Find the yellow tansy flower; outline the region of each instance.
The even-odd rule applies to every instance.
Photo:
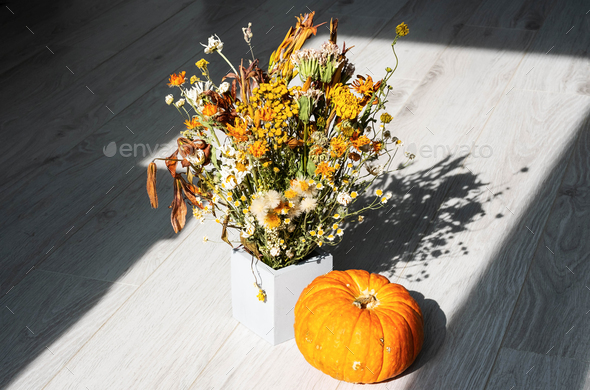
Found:
[[[409,31],[409,29],[407,25],[403,22],[397,26],[396,29],[396,34],[400,36],[404,36],[408,35]]]
[[[380,118],[381,122],[386,123],[390,123],[393,118],[391,115],[386,112],[385,112],[381,114]]]

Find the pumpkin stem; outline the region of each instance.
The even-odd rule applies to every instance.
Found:
[[[361,309],[371,309],[378,305],[380,303],[379,302],[375,296],[371,294],[363,296],[357,298],[353,303],[356,306]]]

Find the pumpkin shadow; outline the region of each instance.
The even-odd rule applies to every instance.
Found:
[[[410,374],[416,371],[435,358],[444,343],[446,336],[446,327],[447,321],[446,316],[436,301],[430,299],[426,299],[421,293],[414,291],[409,291],[410,294],[418,304],[422,311],[424,322],[424,343],[421,351],[416,359],[411,366],[402,373],[395,377],[382,382],[390,382]]]

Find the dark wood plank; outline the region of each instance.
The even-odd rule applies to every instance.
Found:
[[[571,0],[564,4],[558,4],[552,10],[546,21],[538,32],[533,43],[518,72],[515,76],[513,85],[517,88],[554,92],[590,95],[590,38],[589,7],[587,2],[580,0]]]
[[[0,385],[4,389],[41,389],[93,335],[132,293],[135,287],[117,283],[111,283],[36,270],[32,270],[25,281],[1,298],[2,308],[0,316]]]
[[[76,30],[88,24],[93,20],[126,0],[107,0],[98,2],[90,1],[50,1],[27,0],[23,1],[8,1],[3,3],[2,18],[2,23],[0,27],[0,32],[3,39],[0,43],[0,50],[3,54],[0,60],[0,74],[20,64],[26,59],[44,52],[51,54],[46,45],[53,49],[49,43],[53,43],[53,40],[63,35],[74,34]]]
[[[541,239],[535,253],[535,257],[515,309],[503,344],[506,348],[586,361],[590,361],[590,341],[587,336],[590,329],[590,306],[587,301],[590,294],[590,284],[587,279],[590,272],[590,197],[590,126],[588,122],[581,128],[578,142],[571,152],[572,157],[545,229],[541,234]]]
[[[542,0],[538,1],[532,0],[485,0],[466,24],[487,27],[516,28],[518,29],[537,30],[542,26],[551,10],[558,2],[555,0]]]
[[[502,348],[499,353],[494,371],[485,389],[506,389],[569,390],[588,389],[587,375],[590,364],[586,362],[559,357],[514,350],[507,348]]]
[[[12,145],[7,155],[17,157],[27,150],[28,160],[16,159],[10,171],[3,171],[3,215],[13,216],[2,221],[3,236],[10,245],[3,246],[2,291],[8,290],[31,266],[40,262],[53,246],[57,246],[86,221],[88,210],[94,206],[94,212],[124,189],[129,182],[125,174],[134,164],[117,165],[120,160],[110,161],[103,155],[103,148],[111,141],[134,143],[162,143],[161,136],[176,137],[173,133],[165,135],[172,124],[161,130],[156,126],[175,115],[161,100],[170,90],[165,85],[165,76],[176,70],[170,63],[170,58],[194,67],[194,52],[186,47],[197,47],[223,20],[227,31],[252,15],[243,9],[223,7],[213,8],[202,3],[194,3],[187,12],[180,13],[121,53],[83,77],[76,85],[61,92],[47,103],[44,109],[35,110],[25,118],[14,119],[9,129],[22,129],[24,124],[44,124],[42,133],[30,132],[18,141],[13,130],[7,136],[7,145]],[[158,111],[167,109],[171,116],[163,116],[154,111],[150,118],[145,106],[140,106],[140,111],[126,111],[120,121],[100,130],[102,126],[114,117],[105,105],[118,114],[156,85],[161,86],[149,96],[153,105],[158,102]],[[19,180],[22,171],[33,165],[37,167],[35,182],[31,183]],[[144,170],[138,167],[129,174],[142,175]],[[26,146],[27,142],[44,146],[31,149]],[[184,32],[188,39],[178,40],[175,36]],[[86,171],[92,162],[98,162],[94,169]],[[33,228],[45,224],[46,228],[39,230]],[[94,94],[87,89],[86,84],[92,87]],[[16,111],[15,117],[22,115],[22,111]],[[26,195],[21,191],[26,188],[30,192]],[[68,197],[59,196],[68,192]],[[238,24],[235,28],[241,34]],[[73,230],[65,234],[73,226]]]

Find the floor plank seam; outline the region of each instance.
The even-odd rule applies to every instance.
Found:
[[[194,229],[179,243],[175,250],[170,253],[150,274],[117,308],[100,326],[77,350],[64,364],[62,368],[57,371],[47,382],[42,388],[41,390],[45,389],[66,367],[80,352],[111,320],[129,301],[141,288],[145,284],[150,281],[153,276],[157,271],[163,265],[170,259],[182,244],[185,241],[190,238],[194,231],[198,229],[199,225],[196,225]]]
[[[231,336],[240,324],[238,322],[229,334],[227,337],[220,345],[216,351],[211,357],[200,372],[197,375],[194,380],[190,385],[188,388],[190,390],[199,378],[204,373],[206,369],[215,357],[217,354],[222,348],[229,340]]]
[[[36,270],[37,272],[41,272],[53,274],[62,275],[75,278],[79,278],[89,280],[108,283],[111,284],[115,284],[127,286],[132,287],[139,287],[140,285],[126,283],[114,281],[107,280],[105,279],[93,278],[80,275],[72,274],[61,272],[37,268]]]

